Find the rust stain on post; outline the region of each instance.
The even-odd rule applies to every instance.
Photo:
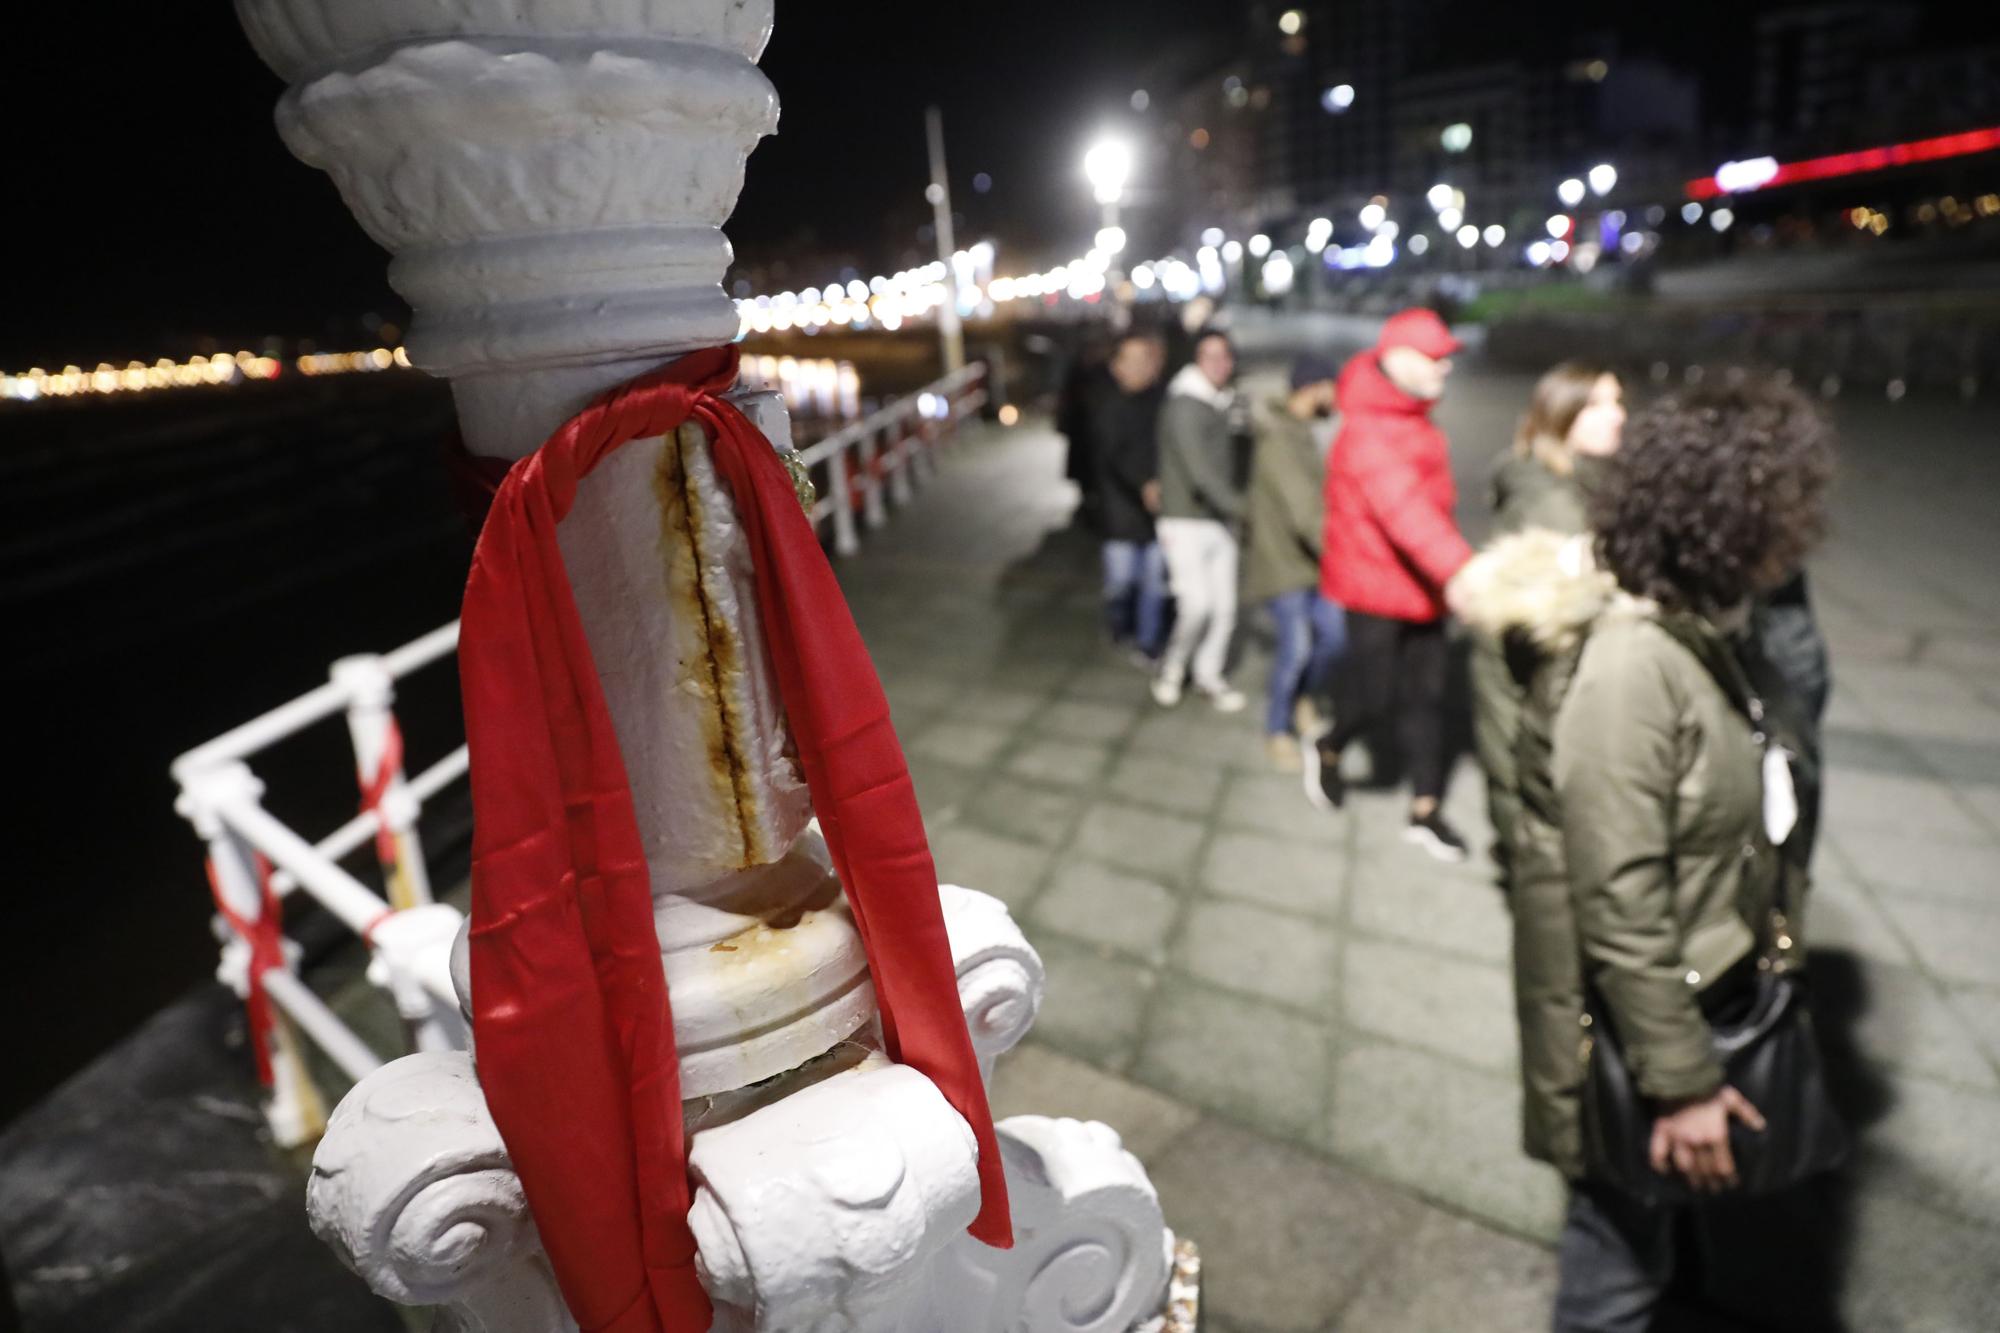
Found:
[[[740,851],[738,869],[768,862],[755,815],[755,798],[747,758],[748,740],[728,686],[744,669],[735,629],[719,617],[705,581],[709,567],[703,551],[702,498],[689,480],[686,459],[689,431],[695,435],[693,447],[702,447],[699,428],[689,423],[667,440],[654,480],[662,517],[662,548],[668,594],[677,612],[699,627],[703,650],[700,660],[680,663],[684,678],[710,706],[700,720],[708,755],[710,778],[723,807],[734,818]]]

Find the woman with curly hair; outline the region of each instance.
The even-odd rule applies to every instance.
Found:
[[[1762,1132],[1760,1111],[1725,1080],[1710,1030],[1744,1013],[1761,971],[1798,948],[1799,923],[1778,914],[1780,877],[1802,875],[1789,835],[1798,813],[1788,764],[1770,762],[1789,732],[1781,699],[1767,713],[1756,697],[1774,687],[1746,631],[1753,600],[1787,583],[1824,530],[1824,498],[1832,469],[1829,425],[1800,394],[1771,382],[1703,388],[1660,401],[1634,419],[1591,504],[1598,562],[1617,586],[1583,637],[1566,689],[1538,694],[1539,722],[1524,726],[1522,758],[1547,774],[1548,783],[1524,782],[1524,798],[1555,831],[1573,905],[1584,978],[1607,1018],[1635,1086],[1654,1111],[1648,1154],[1652,1171],[1681,1180],[1698,1199],[1730,1192],[1739,1182],[1730,1139],[1732,1121]],[[1575,1182],[1561,1248],[1555,1328],[1599,1332],[1646,1328],[1675,1267],[1675,1229],[1688,1225],[1701,1237],[1705,1204],[1671,1206],[1588,1180]]]

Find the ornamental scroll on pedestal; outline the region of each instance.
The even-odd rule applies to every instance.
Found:
[[[998,1126],[1017,1244],[995,1251],[964,1234],[980,1202],[973,1130],[924,1075],[885,1057],[866,953],[813,817],[758,620],[756,577],[740,519],[702,428],[693,424],[623,447],[583,480],[557,538],[627,775],[646,862],[678,1049],[698,1272],[721,1330],[1081,1330],[1112,1333],[1190,1323],[1187,1253],[1179,1256],[1145,1172],[1108,1127],[1024,1116]],[[734,338],[736,313],[719,286],[731,255],[720,227],[735,202],[750,149],[776,126],[777,96],[755,64],[771,31],[771,0],[239,0],[238,12],[261,56],[287,81],[277,123],[293,152],[330,173],[366,230],[392,252],[391,280],[412,304],[411,360],[451,380],[467,445],[477,455],[519,459],[598,395],[680,355]],[[316,1157],[307,1203],[315,1230],[384,1297],[438,1308],[437,1330],[532,1333],[576,1327],[479,1082],[476,1053],[428,1052],[391,1063],[357,1085],[336,1111]],[[961,1006],[983,1071],[1029,1029],[1041,997],[1042,966],[997,899],[948,885],[941,892]],[[777,449],[789,447],[782,408],[765,395],[737,400]],[[469,974],[461,941],[453,978],[470,1013]]]

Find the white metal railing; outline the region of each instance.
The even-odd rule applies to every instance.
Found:
[[[831,522],[835,554],[848,557],[861,549],[855,511],[868,529],[879,528],[887,521],[889,500],[901,507],[912,499],[914,481],[926,477],[934,466],[935,448],[955,437],[958,423],[985,405],[984,365],[975,363],[932,382],[798,452],[797,461],[808,469],[825,465],[827,479],[810,513],[815,526]]]
[[[223,955],[217,975],[257,1010],[267,1004],[281,1017],[253,1034],[272,1082],[267,1112],[275,1137],[289,1146],[307,1141],[323,1127],[323,1104],[304,1070],[294,1032],[307,1036],[345,1073],[358,1081],[383,1059],[297,977],[295,948],[279,940],[283,898],[302,890],[372,948],[369,979],[389,991],[417,1049],[463,1049],[469,1037],[450,979],[449,953],[464,918],[455,907],[434,902],[416,825],[422,806],[469,772],[464,744],[414,775],[407,774],[393,706],[397,680],[455,654],[460,626],[456,620],[386,653],[346,657],[332,664],[327,683],[180,755],[170,769],[181,790],[176,805],[206,846]],[[829,483],[810,513],[816,527],[830,521],[839,554],[858,551],[857,508],[869,529],[885,523],[890,500],[900,507],[912,500],[914,480],[935,468],[934,453],[985,400],[984,368],[976,364],[947,375],[798,451],[801,465],[825,468]],[[254,755],[299,732],[344,712],[363,806],[355,816],[316,841],[308,841],[263,807],[263,787],[248,763]],[[339,863],[374,839],[386,889],[379,893]]]
[[[323,1104],[303,1067],[293,1029],[307,1036],[348,1075],[358,1080],[383,1060],[296,976],[296,949],[282,942],[282,899],[301,889],[373,948],[369,978],[389,991],[417,1049],[463,1049],[467,1036],[449,981],[449,950],[463,917],[455,908],[434,902],[416,822],[424,804],[468,772],[463,744],[413,777],[404,768],[401,733],[392,710],[397,680],[454,654],[460,629],[455,621],[389,652],[343,658],[331,666],[329,682],[177,757],[170,769],[181,790],[175,806],[205,842],[223,949],[218,976],[272,1021],[252,1028],[273,1091],[267,1110],[275,1137],[289,1145],[308,1141],[322,1126]],[[287,737],[343,713],[353,747],[361,811],[317,842],[309,842],[267,811],[249,759]],[[380,893],[342,867],[341,859],[374,840],[385,889]]]

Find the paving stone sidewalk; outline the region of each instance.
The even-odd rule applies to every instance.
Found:
[[[1221,718],[1197,700],[1164,712],[1146,698],[1144,677],[1099,643],[1094,546],[1071,528],[1058,439],[1028,426],[975,433],[950,456],[939,480],[841,571],[904,736],[943,877],[1005,898],[1048,965],[1048,999],[1029,1043],[1002,1068],[999,1110],[1094,1115],[1118,1126],[1153,1170],[1174,1221],[1208,1253],[1211,1327],[1248,1333],[1545,1328],[1563,1191],[1556,1177],[1520,1154],[1508,915],[1482,860],[1444,867],[1401,840],[1401,798],[1360,791],[1339,816],[1310,809],[1296,779],[1269,771],[1256,710]],[[1823,885],[1810,928],[1826,1026],[1865,1144],[1846,1192],[1843,1306],[1855,1330],[2000,1328],[2000,690],[2000,610],[1911,583],[1892,618],[1878,615],[1870,579],[1888,578],[1879,548],[1898,527],[1870,510],[1836,539],[1817,581],[1840,683],[1830,728],[1833,764]],[[1526,386],[1496,377],[1457,386],[1452,426],[1472,459],[1501,439]],[[1461,760],[1446,813],[1483,846],[1488,837],[1478,772]],[[1237,681],[1260,685],[1265,660],[1252,616]],[[1935,548],[1900,565],[1935,570]]]

